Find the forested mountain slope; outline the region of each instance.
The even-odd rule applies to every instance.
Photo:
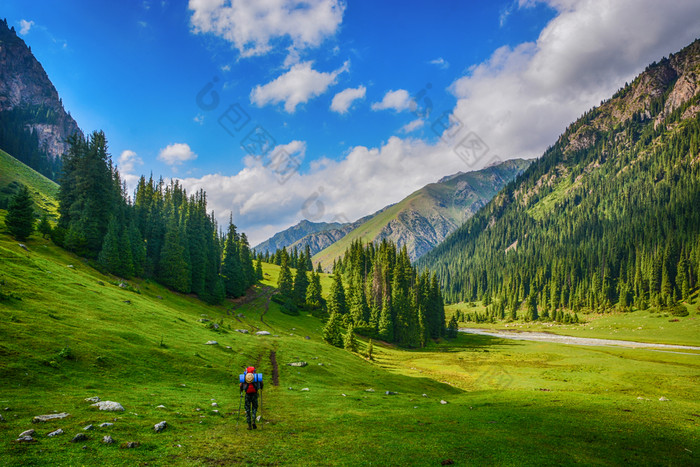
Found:
[[[527,171],[506,186],[493,200],[439,246],[420,259],[419,265],[437,272],[446,301],[485,299],[487,304],[493,300],[500,313],[521,306],[524,299],[534,315],[559,308],[592,309],[669,306],[686,297],[697,287],[700,268],[700,157],[698,153],[700,134],[700,41],[696,41],[681,51],[653,64],[609,100],[580,117]]]

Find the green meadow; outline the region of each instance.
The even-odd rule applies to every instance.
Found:
[[[700,357],[696,354],[671,353],[640,349],[570,346],[465,335],[418,350],[404,350],[374,342],[374,361],[366,359],[366,341],[360,341],[359,355],[329,346],[320,339],[321,321],[309,315],[286,316],[270,298],[280,268],[264,263],[265,280],[244,299],[213,307],[145,280],[130,281],[121,288],[119,278],[102,275],[81,259],[34,235],[26,244],[28,251],[0,232],[0,374],[0,465],[204,465],[253,464],[280,465],[439,465],[442,461],[463,465],[619,464],[690,465],[698,463],[700,407]],[[238,373],[252,363],[265,375],[260,429],[248,432],[239,410]],[[668,319],[629,315],[592,318],[593,331],[561,327],[561,333],[604,336],[602,323],[648,320],[659,325],[634,331],[635,340],[655,341]],[[123,404],[125,412],[99,412],[84,399],[95,396]],[[697,310],[680,322],[691,334],[678,333],[679,342],[692,342]],[[33,416],[68,411],[66,419],[33,424]],[[20,432],[35,428],[35,443],[16,442]],[[169,427],[157,434],[153,426],[164,419]],[[76,433],[86,433],[88,441],[70,442]],[[59,427],[66,433],[49,439],[46,435]],[[304,367],[287,366],[296,360],[309,363]],[[111,435],[115,444],[101,443],[104,435]],[[669,342],[676,328],[664,328]],[[324,291],[328,292],[330,277],[323,276]],[[259,329],[272,333],[268,336],[254,335]]]

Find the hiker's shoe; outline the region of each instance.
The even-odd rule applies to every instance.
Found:
[[[257,426],[254,422],[252,425],[253,429],[257,429]]]
[[[247,429],[250,430],[252,429],[251,423],[250,425],[249,423]]]

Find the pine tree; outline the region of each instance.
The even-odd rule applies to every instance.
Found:
[[[295,303],[298,307],[302,307],[306,304],[306,299],[307,291],[309,284],[307,273],[303,268],[298,268],[296,271],[293,282],[292,298]]]
[[[223,276],[225,289],[227,295],[235,298],[242,296],[245,292],[247,285],[247,281],[244,270],[241,265],[239,249],[239,240],[236,228],[230,217],[229,222],[228,231],[225,239],[223,257],[221,268],[221,275]]]
[[[458,335],[458,324],[454,315],[451,318],[447,327],[447,336],[451,338],[456,338]]]
[[[343,345],[345,349],[351,352],[357,352],[357,342],[354,330],[354,326],[351,322],[343,338]]]
[[[348,310],[346,302],[345,290],[342,282],[342,278],[339,271],[336,271],[333,278],[333,282],[330,289],[330,295],[328,299],[328,310],[330,315],[336,314],[338,318],[341,318],[348,313]]]
[[[25,185],[21,185],[17,193],[12,198],[8,207],[8,212],[5,218],[5,224],[10,234],[18,240],[25,240],[30,236],[34,229],[34,216],[33,201],[29,190]]]
[[[285,255],[282,259],[281,267],[278,279],[278,289],[280,294],[284,297],[289,298],[293,298],[293,280],[292,275],[290,269],[288,265],[288,260]]]
[[[322,268],[321,263],[320,261],[317,265],[317,267],[316,272],[319,273],[323,273],[323,269]]]
[[[46,213],[43,213],[40,221],[37,227],[37,231],[41,234],[44,239],[50,236],[52,232],[52,228]]]
[[[367,350],[367,357],[371,362],[374,358],[373,357],[373,343],[371,338],[370,338],[368,343]]]
[[[337,347],[343,347],[343,338],[341,334],[340,319],[337,313],[331,313],[329,318],[323,330],[323,337],[325,341]]]
[[[393,342],[394,338],[394,328],[393,315],[389,298],[385,295],[383,302],[378,325],[378,334],[380,338],[388,342]]]
[[[540,318],[538,313],[536,297],[534,293],[531,293],[528,298],[527,303],[528,314],[528,318],[533,321],[536,321]]]
[[[146,246],[140,233],[134,221],[131,221],[129,229],[129,239],[131,248],[131,252],[134,274],[136,277],[142,277],[144,273],[144,269],[146,261]]]
[[[182,232],[180,228],[176,223],[175,218],[171,218],[167,227],[163,246],[161,251],[159,280],[165,285],[177,291],[185,293],[189,293],[190,289],[190,270],[185,256],[186,251],[182,237]]]
[[[313,310],[320,310],[323,306],[322,290],[320,280],[320,274],[312,272],[311,275],[311,280],[307,289],[306,300],[306,307]]]
[[[256,276],[258,281],[264,280],[264,276],[262,266],[262,258],[260,255],[257,259],[256,264]]]
[[[98,262],[110,272],[117,275],[120,268],[120,255],[119,232],[119,227],[117,219],[113,217],[110,221],[107,232],[105,236],[100,254],[98,256]]]

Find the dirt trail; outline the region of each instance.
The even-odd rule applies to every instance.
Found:
[[[279,386],[279,371],[277,362],[276,357],[276,351],[272,350],[270,352],[270,360],[272,367],[272,385],[275,386]]]
[[[522,340],[559,343],[563,344],[593,346],[619,346],[632,348],[665,349],[700,350],[700,347],[694,346],[666,344],[648,343],[630,341],[595,338],[589,338],[560,335],[538,332],[520,332],[504,331],[486,330],[471,328],[460,328],[459,331],[465,333],[483,335],[514,340]]]

